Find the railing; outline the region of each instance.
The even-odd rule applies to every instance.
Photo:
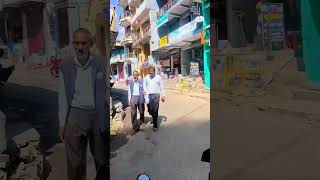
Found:
[[[120,19],[124,19],[125,18],[133,16],[132,15],[130,11],[126,11],[124,12],[120,15]]]
[[[150,36],[151,35],[150,26],[151,25],[147,26],[143,28],[142,27],[143,37],[146,36]]]
[[[176,3],[180,1],[181,0],[171,0],[161,8],[157,13],[157,18],[161,16],[166,12],[172,8]]]
[[[128,53],[127,55],[126,53],[126,58],[136,58],[137,56],[133,53]]]
[[[137,9],[143,4],[145,0],[139,0],[138,2]]]

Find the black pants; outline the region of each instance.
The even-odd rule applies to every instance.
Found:
[[[152,116],[153,120],[153,124],[154,128],[158,128],[158,114],[159,108],[160,94],[149,94],[149,98],[148,111],[151,116]]]
[[[130,102],[131,114],[131,118],[133,130],[138,130],[140,128],[140,124],[137,120],[137,108],[139,111],[140,115],[140,119],[143,123],[144,121],[144,116],[145,106],[143,102],[139,102],[139,97],[137,96],[132,96]]]
[[[65,131],[64,140],[66,151],[68,174],[68,180],[86,180],[86,169],[87,145],[89,140],[90,149],[92,156],[93,154],[97,174],[95,180],[105,180],[109,178],[109,171],[107,155],[107,133],[103,132],[98,132],[94,129],[98,128],[97,126],[97,117],[96,113],[74,108],[71,108],[69,113]]]

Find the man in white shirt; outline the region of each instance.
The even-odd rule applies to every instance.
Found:
[[[155,67],[151,68],[149,75],[146,76],[144,82],[145,85],[143,86],[146,88],[145,92],[148,96],[149,101],[148,106],[148,111],[151,116],[152,116],[153,120],[153,131],[156,132],[158,131],[158,117],[159,105],[160,97],[163,103],[165,100],[164,88],[164,84],[163,80],[161,76],[155,74]]]

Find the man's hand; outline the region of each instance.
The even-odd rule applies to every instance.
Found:
[[[162,102],[165,102],[165,96],[161,96],[163,97],[161,98]]]
[[[59,130],[59,136],[62,142],[64,143],[64,137],[65,127],[60,127]]]

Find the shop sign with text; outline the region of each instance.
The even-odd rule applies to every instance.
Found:
[[[200,17],[183,26],[175,30],[168,35],[169,42],[170,44],[181,41],[182,40],[194,35],[199,29],[199,28],[198,24],[204,19],[200,18],[203,16],[198,16]]]
[[[169,13],[167,12],[165,13],[157,19],[156,23],[158,27],[159,27],[166,23],[167,21],[168,23],[169,17]]]
[[[168,43],[168,36],[167,35],[163,37],[162,37],[159,42],[159,46],[162,47],[167,45]]]

